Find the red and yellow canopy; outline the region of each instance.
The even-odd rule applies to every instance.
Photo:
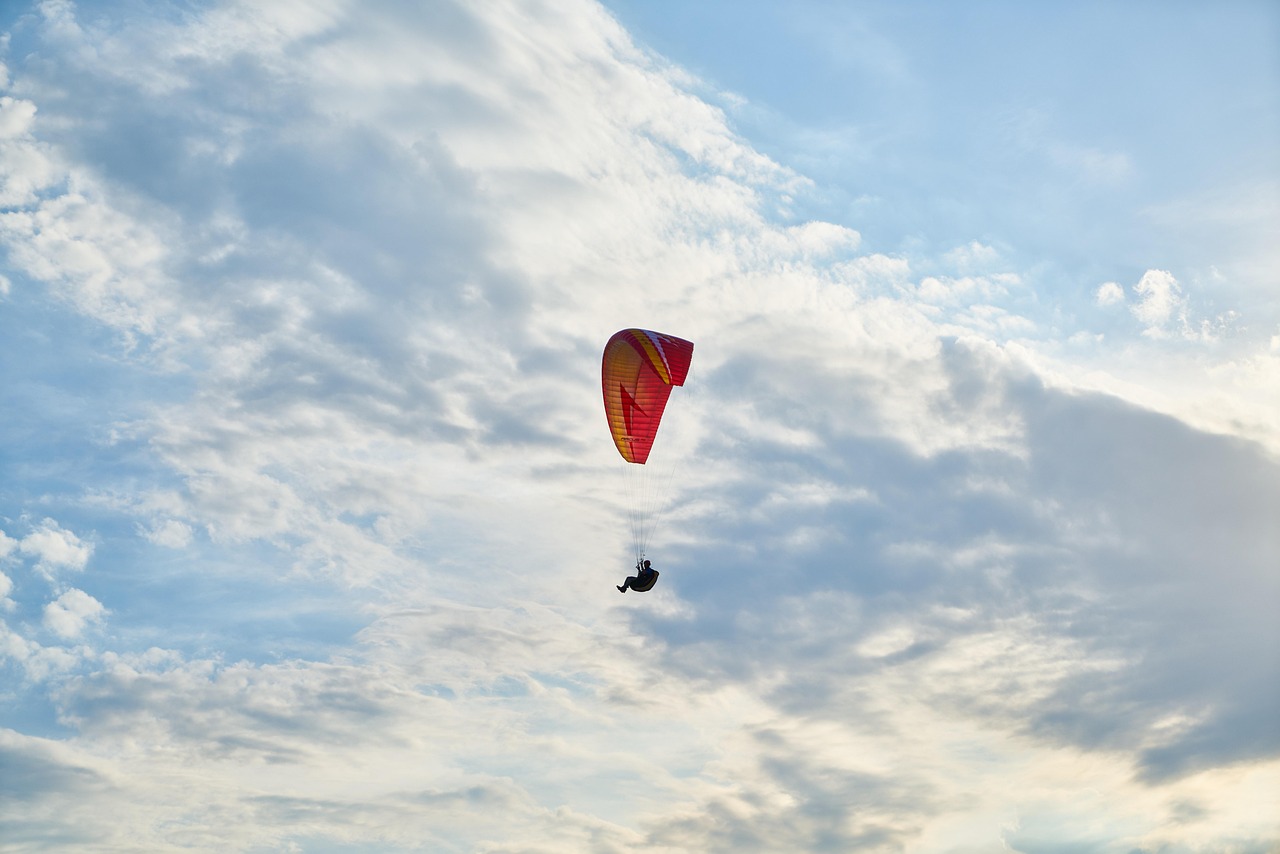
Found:
[[[642,464],[647,460],[672,388],[683,385],[689,369],[694,345],[690,342],[673,336],[640,329],[624,329],[610,338],[604,350],[602,364],[602,386],[605,411],[613,438],[619,452],[627,462]]]

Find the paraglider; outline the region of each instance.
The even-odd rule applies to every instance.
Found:
[[[694,345],[689,341],[670,335],[639,329],[624,329],[614,334],[605,346],[602,361],[602,387],[605,413],[616,448],[626,463],[643,468],[649,459],[672,389],[684,385],[690,366]],[[653,482],[645,473],[630,477],[629,509],[637,561],[637,575],[618,587],[621,592],[650,590],[657,579],[658,572],[652,569],[644,554],[656,512]]]
[[[636,564],[637,576],[628,576],[623,585],[616,586],[619,591],[625,593],[629,588],[638,592],[645,592],[653,588],[660,573],[651,567],[650,561],[646,559]]]

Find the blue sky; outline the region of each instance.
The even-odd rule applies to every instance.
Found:
[[[582,851],[1263,852],[1280,844],[1280,629],[1280,278],[1280,10],[1272,3],[430,3],[46,3],[6,5],[0,55],[0,851]],[[647,552],[664,574],[650,594],[616,592],[633,559],[626,478],[600,409],[599,352],[613,331],[637,325],[696,342],[690,381],[675,393],[653,457],[668,506]]]
[[[1018,237],[1018,250],[1076,264],[1105,249],[1112,264],[1122,259],[1141,272],[1151,224],[1141,221],[1144,208],[1256,180],[1259,172],[1275,167],[1276,17],[1259,3],[947,4],[738,3],[732,16],[713,4],[620,4],[615,8],[638,37],[744,101],[731,117],[762,151],[795,165],[848,207],[828,210],[886,250],[917,240],[943,242]],[[1211,264],[1215,259],[1187,253],[1179,262]]]

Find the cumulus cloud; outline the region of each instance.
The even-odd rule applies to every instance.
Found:
[[[3,96],[0,100],[0,162],[0,200],[6,207],[19,208],[34,203],[40,191],[48,187],[59,179],[61,171],[50,155],[49,146],[40,143],[31,137],[30,131],[36,108],[32,101]],[[6,231],[23,218],[20,211],[11,211],[0,231]]]
[[[31,124],[36,112],[35,104],[30,101],[17,99],[4,95],[0,100],[0,139],[16,137],[26,133]]]
[[[1161,334],[1172,320],[1185,320],[1186,300],[1177,281],[1167,270],[1148,270],[1133,289],[1138,301],[1131,307],[1132,314],[1147,326],[1148,334]]]
[[[43,623],[46,628],[65,640],[70,640],[79,637],[89,625],[101,621],[107,612],[102,604],[84,591],[72,588],[59,596],[55,601],[49,603],[44,610]]]
[[[82,541],[76,534],[61,527],[55,520],[45,518],[34,530],[17,541],[16,550],[19,554],[36,561],[36,569],[50,579],[62,570],[83,571],[93,551],[93,545]]]
[[[1101,306],[1109,306],[1123,303],[1126,299],[1124,290],[1120,285],[1114,282],[1107,282],[1099,286],[1095,294],[1096,303]]]
[[[83,662],[85,650],[68,648],[59,644],[46,646],[13,630],[7,625],[0,623],[0,663],[16,665],[28,685],[44,686],[50,681],[63,678]]]

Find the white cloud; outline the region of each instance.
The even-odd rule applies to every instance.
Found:
[[[809,222],[802,225],[789,228],[786,232],[793,237],[806,256],[820,258],[842,250],[847,252],[857,249],[860,242],[860,234],[849,228],[829,223],[817,222]]]
[[[48,577],[52,577],[60,570],[83,571],[93,551],[93,545],[83,542],[76,534],[61,527],[55,520],[45,518],[34,531],[17,541],[17,552],[35,560],[37,569]]]
[[[7,96],[0,96],[0,140],[11,138],[23,135],[29,130],[36,112],[36,107],[34,103],[27,100],[17,99]]]
[[[0,186],[0,203],[9,209],[36,204],[40,193],[58,181],[65,173],[60,169],[46,152],[47,147],[24,140],[0,139]],[[0,230],[0,234],[6,232],[11,228],[24,223],[24,218],[11,210]]]
[[[998,300],[1009,295],[1011,289],[1016,288],[1021,282],[1015,274],[997,274],[988,276],[979,276],[941,277],[929,276],[922,279],[917,289],[918,296],[925,302],[937,304],[970,305],[977,301],[989,301]]]
[[[34,685],[39,685],[49,680],[56,680],[73,671],[84,659],[84,649],[71,649],[60,645],[44,646],[13,631],[8,625],[0,621],[0,662],[11,661],[18,665],[26,681]]]
[[[158,523],[149,528],[143,530],[144,537],[149,541],[158,545],[176,549],[184,548],[192,542],[193,532],[189,524],[173,519],[169,519]]]
[[[88,625],[99,622],[106,615],[106,610],[102,604],[84,591],[72,588],[59,596],[55,601],[49,603],[44,610],[43,621],[44,626],[58,636],[68,640],[78,638]]]
[[[1155,334],[1160,332],[1174,319],[1185,319],[1186,300],[1176,279],[1168,271],[1152,269],[1146,272],[1133,290],[1139,299],[1131,308],[1133,315],[1147,326],[1150,333]]]
[[[75,735],[37,739],[0,729],[0,744],[42,831],[111,848],[282,848],[318,844],[452,850],[654,850],[987,849],[1039,838],[1088,847],[1095,832],[1126,850],[1269,838],[1265,819],[1238,811],[1280,777],[1267,719],[1268,646],[1274,465],[1256,448],[1061,382],[1016,337],[1071,335],[1064,312],[1040,311],[1025,271],[989,269],[1005,257],[976,239],[937,259],[860,255],[856,230],[786,217],[805,181],[752,149],[668,67],[638,50],[596,4],[498,5],[226,4],[189,18],[81,28],[67,4],[49,49],[64,62],[23,64],[21,92],[39,106],[31,148],[64,171],[0,233],[13,264],[88,317],[146,343],[126,354],[154,385],[100,449],[110,483],[56,496],[97,514],[99,551],[50,519],[7,547],[53,572],[111,560],[122,598],[109,639],[89,631],[108,611],[76,588],[44,607],[44,629],[80,646],[43,647],[6,625],[3,646]],[[641,598],[612,591],[628,567],[616,461],[599,414],[598,347],[611,331],[634,324],[669,330],[698,342],[690,384],[674,394],[661,442],[677,456],[657,590]],[[1172,325],[1185,301],[1171,274],[1150,270],[1135,291],[1134,313],[1152,329]],[[1093,167],[1102,179],[1124,170],[1100,156]],[[131,155],[145,128],[146,168]],[[1096,299],[1124,301],[1108,282]]]
[[[1114,282],[1106,282],[1098,287],[1095,296],[1096,303],[1101,306],[1108,306],[1125,303],[1125,293],[1123,288],[1118,284]]]
[[[946,262],[953,267],[962,271],[967,272],[977,269],[986,269],[995,262],[1000,260],[998,249],[975,240],[969,243],[946,252],[943,257]]]

